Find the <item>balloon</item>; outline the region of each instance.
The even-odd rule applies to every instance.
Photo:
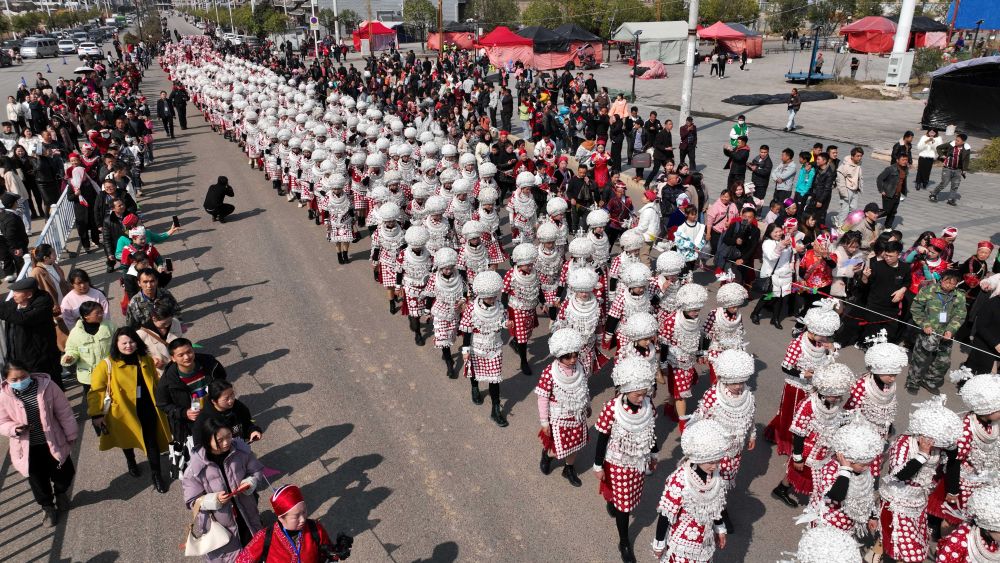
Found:
[[[851,228],[859,223],[864,217],[864,210],[855,210],[849,214],[845,219],[841,227],[842,232],[847,232]]]

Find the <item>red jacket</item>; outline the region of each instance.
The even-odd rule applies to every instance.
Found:
[[[325,560],[320,555],[319,547],[314,543],[311,535],[307,530],[303,530],[298,539],[299,547],[299,559],[295,558],[294,550],[279,523],[275,523],[272,527],[271,541],[265,563],[318,563]],[[262,561],[262,553],[268,528],[265,528],[257,532],[247,546],[242,549],[236,559],[236,563],[258,563]],[[333,543],[320,522],[309,519],[308,523],[315,524],[321,544],[329,544]]]

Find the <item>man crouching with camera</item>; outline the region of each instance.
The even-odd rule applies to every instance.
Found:
[[[307,518],[308,510],[300,489],[293,485],[284,485],[274,491],[270,501],[278,521],[270,527],[258,531],[250,542],[238,555],[235,563],[320,563],[346,560],[350,555],[353,539],[343,534],[338,535],[334,544],[320,522]]]

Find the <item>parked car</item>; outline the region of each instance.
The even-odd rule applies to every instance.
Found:
[[[77,46],[75,42],[71,39],[62,39],[58,41],[59,54],[72,54],[77,52]]]
[[[99,47],[93,42],[87,41],[79,44],[78,49],[78,54],[81,58],[86,57],[98,56],[98,57],[103,55],[103,53]]]
[[[13,65],[13,60],[7,49],[2,49],[0,52],[0,67],[8,67]]]
[[[21,40],[5,40],[0,43],[0,48],[13,54],[19,54],[22,42]]]
[[[20,53],[23,58],[36,58],[53,57],[58,56],[59,51],[56,40],[47,38],[28,37],[23,43],[21,47]]]

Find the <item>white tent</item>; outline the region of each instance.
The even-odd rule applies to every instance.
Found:
[[[665,64],[676,64],[684,62],[687,36],[687,21],[666,21],[664,22],[625,22],[612,35],[613,40],[624,42],[634,41],[634,33],[640,29],[643,33],[639,36],[640,52],[640,60],[656,59]]]

